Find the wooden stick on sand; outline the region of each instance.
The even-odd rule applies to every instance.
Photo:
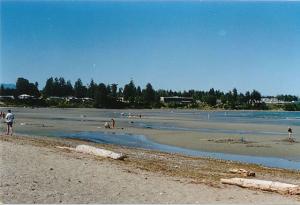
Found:
[[[275,192],[283,194],[300,195],[300,186],[298,185],[270,181],[253,179],[237,178],[231,178],[229,179],[221,179],[221,183],[225,184],[236,185],[242,187],[247,188],[262,189],[260,190]]]
[[[111,158],[113,159],[117,159],[121,160],[125,158],[127,156],[121,153],[116,153],[109,150],[102,149],[86,145],[79,145],[75,147],[77,148],[64,147],[58,146],[55,147],[62,149],[65,149],[74,151],[84,153],[98,156]]]

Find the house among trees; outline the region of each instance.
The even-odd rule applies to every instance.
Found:
[[[78,102],[82,101],[78,98],[73,96],[69,96],[64,98],[66,102]]]
[[[83,101],[81,102],[93,102],[95,100],[93,98],[85,97],[80,99]]]
[[[63,97],[51,96],[46,99],[48,101],[61,101],[66,99]]]
[[[78,98],[73,96],[69,96],[64,99],[66,100],[64,101],[73,103],[88,102],[92,102],[95,100],[93,99],[88,97]]]
[[[27,94],[22,94],[18,96],[18,99],[24,100],[27,99],[32,99],[35,97]]]
[[[263,102],[267,104],[282,104],[286,103],[286,102],[279,100],[275,97],[263,97],[262,99],[261,97],[261,102]]]
[[[14,100],[15,99],[14,96],[6,95],[1,95],[0,98],[0,100]]]
[[[120,102],[127,103],[129,103],[129,101],[124,99],[124,97],[119,97],[116,99]]]
[[[164,103],[168,103],[183,104],[188,104],[193,103],[193,98],[191,97],[183,97],[175,96],[173,97],[160,97],[160,102]]]
[[[282,99],[275,97],[262,97],[261,100],[261,102],[263,102],[267,104],[287,104],[292,103],[295,101],[292,99],[286,99],[280,98]]]

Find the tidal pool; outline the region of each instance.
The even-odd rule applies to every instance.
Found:
[[[98,143],[112,144],[125,146],[130,147],[141,148],[171,153],[177,153],[186,155],[193,156],[209,157],[219,159],[237,161],[247,163],[257,164],[269,167],[285,168],[287,169],[300,170],[300,160],[290,160],[272,157],[263,157],[243,155],[232,154],[213,152],[207,152],[183,148],[162,144],[157,143],[152,141],[146,137],[142,135],[136,135],[124,133],[122,134],[118,133],[102,132],[77,132],[73,133],[61,132],[53,132],[52,135],[59,137],[80,139]]]

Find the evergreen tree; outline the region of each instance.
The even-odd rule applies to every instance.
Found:
[[[34,83],[30,83],[27,79],[23,78],[18,78],[16,84],[16,95],[26,94],[38,97],[40,94],[38,89],[35,85]]]
[[[250,96],[251,96],[251,102],[255,104],[260,102],[261,100],[261,95],[258,91],[254,90],[253,90]]]
[[[251,100],[251,95],[249,91],[248,90],[245,94],[245,102],[248,104],[250,104]]]
[[[54,96],[54,84],[53,77],[49,77],[51,78],[47,79],[46,84],[43,90],[43,95],[47,97],[52,96]]]
[[[154,103],[155,101],[155,91],[150,83],[149,82],[146,86],[145,90],[144,91],[144,102],[148,104]]]
[[[207,104],[211,106],[215,106],[217,101],[217,100],[214,89],[212,87],[206,95],[205,97],[204,95],[204,100]]]
[[[70,80],[68,80],[65,86],[65,96],[73,96],[74,94],[73,86],[72,85]]]
[[[88,87],[87,94],[89,98],[93,98],[94,100],[95,96],[95,93],[97,89],[97,85],[94,81],[92,78]]]
[[[124,88],[123,92],[124,100],[129,101],[132,105],[135,101],[136,93],[136,88],[134,83],[131,79],[130,83],[125,85]]]
[[[86,97],[87,92],[87,88],[84,86],[83,85],[81,80],[80,78],[75,82],[74,87],[74,93],[77,98],[81,98]]]
[[[97,86],[95,94],[95,105],[96,107],[100,107],[103,108],[108,106],[108,97],[107,86],[106,88],[105,84],[101,83]]]
[[[58,87],[58,91],[57,96],[63,97],[61,96],[66,96],[66,83],[64,78],[60,77],[59,80]]]
[[[113,98],[117,98],[117,83],[116,85],[115,83],[111,85],[111,94]]]

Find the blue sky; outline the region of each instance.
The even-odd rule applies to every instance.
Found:
[[[51,76],[62,76],[74,82],[77,78],[81,78],[84,83],[88,83],[92,77],[96,82],[111,83],[117,83],[121,86],[133,79],[135,83],[144,87],[147,82],[151,82],[155,89],[160,88],[178,90],[196,89],[207,90],[212,87],[224,91],[228,91],[235,87],[240,91],[256,89],[260,91],[265,95],[274,95],[284,93],[300,95],[300,2],[202,2],[192,1],[188,2],[154,1],[150,2],[136,1],[24,1],[1,1],[1,48],[0,81],[6,83],[15,81],[17,77],[24,77],[32,81],[38,81],[42,88],[47,78]]]

